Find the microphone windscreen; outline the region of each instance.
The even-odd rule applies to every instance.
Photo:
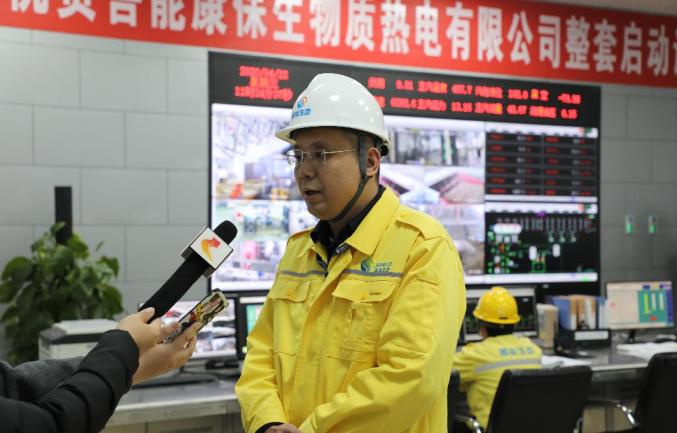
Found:
[[[231,221],[226,220],[220,224],[213,230],[216,235],[229,244],[233,241],[236,236],[238,231],[235,225]]]

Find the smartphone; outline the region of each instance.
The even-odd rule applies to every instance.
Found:
[[[228,306],[228,301],[224,294],[219,290],[214,290],[208,295],[195,305],[195,307],[178,320],[179,328],[163,340],[163,343],[169,343],[173,341],[195,322],[199,322],[198,323],[196,332],[206,325],[220,312]]]

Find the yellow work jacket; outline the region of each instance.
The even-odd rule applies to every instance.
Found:
[[[446,230],[435,219],[401,204],[393,192],[387,189],[354,232],[325,266],[327,256],[322,245],[313,243],[307,230],[291,236],[277,272],[276,278],[256,323],[248,337],[248,348],[241,377],[235,387],[246,433],[253,433],[269,422],[293,423],[304,433],[327,432],[347,433],[446,432],[446,390],[465,307],[465,289],[460,258]]]
[[[542,350],[528,339],[511,334],[487,338],[481,342],[468,344],[454,357],[454,369],[460,372],[461,380],[461,391],[467,391],[468,406],[483,428],[486,428],[494,398],[501,376],[506,369],[534,369],[541,368]]]

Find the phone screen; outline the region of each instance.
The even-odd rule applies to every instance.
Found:
[[[175,339],[194,323],[198,322],[197,332],[207,324],[220,312],[226,308],[228,301],[222,292],[217,290],[212,292],[198,303],[195,307],[183,316],[179,321],[179,329],[164,339],[163,343],[169,343]]]

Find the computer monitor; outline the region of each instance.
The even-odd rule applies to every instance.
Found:
[[[236,360],[237,352],[236,348],[235,313],[235,299],[232,297],[227,297],[228,301],[228,306],[216,316],[210,323],[205,326],[198,332],[196,348],[190,360],[227,359]],[[193,308],[200,301],[196,300],[178,301],[166,314],[161,317],[162,324],[166,325],[177,321]]]
[[[258,296],[254,296],[242,295],[237,299],[235,316],[236,324],[236,337],[237,353],[238,359],[243,360],[247,351],[247,338],[257,320],[266,298],[264,295]]]
[[[537,337],[537,321],[535,287],[521,287],[506,287],[512,295],[516,298],[520,320],[514,327],[514,333],[520,336],[533,337]],[[465,342],[480,341],[482,338],[479,332],[480,327],[479,320],[473,316],[473,311],[477,305],[481,296],[490,289],[470,289],[466,291],[466,312],[463,327],[463,335],[460,341]]]
[[[622,282],[606,282],[607,307],[609,328],[613,330],[631,330],[654,328],[672,328],[675,324],[672,285],[671,281],[626,281]]]

